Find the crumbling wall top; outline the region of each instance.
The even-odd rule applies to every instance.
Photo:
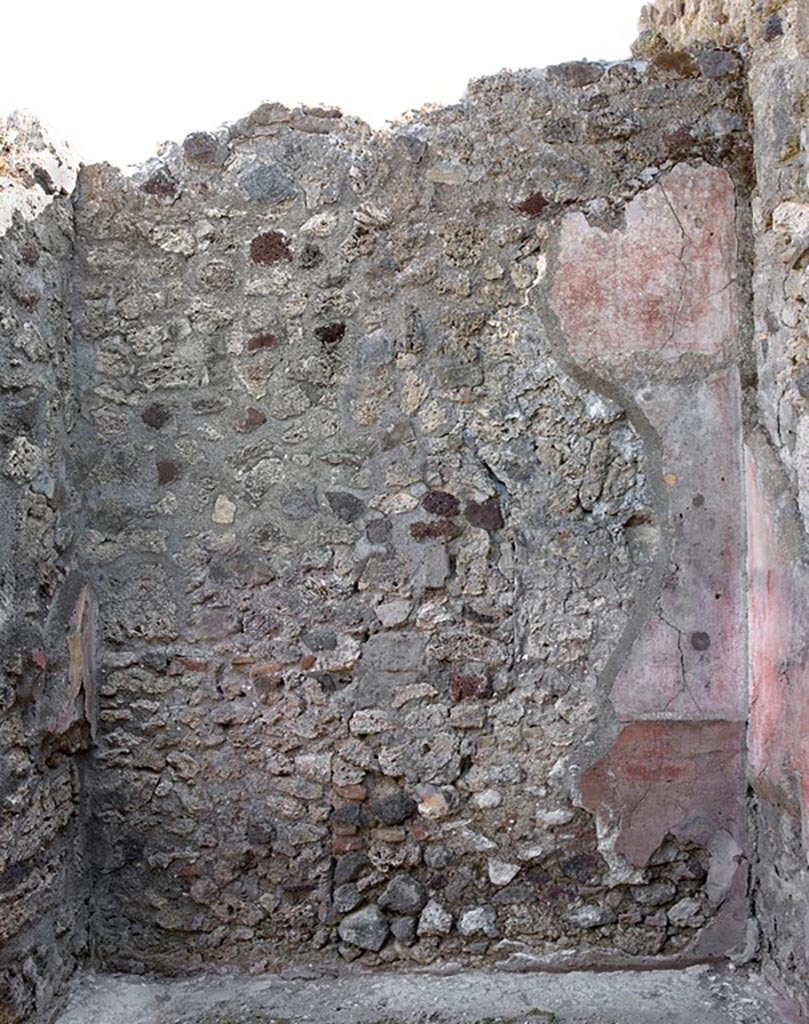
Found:
[[[772,47],[780,50],[779,56],[789,58],[809,53],[809,9],[803,0],[679,0],[653,0],[642,8],[639,24],[640,42],[647,44],[660,36],[675,47],[710,42],[725,46],[746,45],[754,56],[772,57]]]
[[[69,195],[75,186],[79,160],[66,143],[60,140],[34,116],[24,111],[15,111],[4,118],[0,117],[0,236],[7,231],[17,211],[26,220],[34,219],[51,201],[55,195]]]

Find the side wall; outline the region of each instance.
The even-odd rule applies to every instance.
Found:
[[[92,649],[92,600],[76,568],[77,497],[65,477],[65,455],[77,414],[71,320],[70,276],[74,239],[73,208],[58,184],[76,177],[66,159],[50,148],[36,124],[11,121],[0,125],[4,140],[0,147],[0,215],[6,219],[0,237],[0,527],[0,690],[0,1022],[48,1019],[79,957],[87,953],[88,880],[83,829],[83,754],[91,739],[85,710]]]
[[[659,33],[676,43],[717,37],[728,43],[744,43],[748,56],[756,180],[753,208],[756,245],[754,283],[757,401],[750,409],[746,458],[749,543],[751,710],[748,742],[751,818],[755,839],[753,874],[754,913],[760,930],[760,956],[775,984],[782,987],[796,1014],[809,1015],[809,678],[806,610],[809,599],[809,405],[809,328],[806,311],[809,300],[809,137],[807,133],[807,101],[809,97],[809,6],[797,0],[752,5],[744,0],[689,0],[685,3],[661,3],[657,12],[646,11],[646,45],[655,45]]]

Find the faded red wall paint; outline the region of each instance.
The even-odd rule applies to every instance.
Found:
[[[707,846],[718,832],[723,831],[743,842],[744,764],[744,724],[732,722],[637,721],[624,727],[610,751],[582,774],[581,791],[583,804],[605,821],[618,822],[621,829],[615,850],[635,867],[644,867],[667,833]]]
[[[583,212],[572,213],[564,218],[561,231],[560,266],[550,297],[573,355],[580,358],[646,352],[670,359],[685,351],[716,354],[734,337],[736,314],[735,272],[736,255],[735,198],[732,181],[725,171],[708,165],[679,165],[627,205],[625,229],[607,231],[589,224]]]

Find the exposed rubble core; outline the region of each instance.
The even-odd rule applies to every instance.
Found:
[[[579,62],[476,80],[458,105],[425,111],[383,133],[334,110],[265,105],[219,133],[195,132],[129,177],[106,164],[82,168],[70,200],[29,172],[45,199],[14,212],[0,241],[5,526],[3,688],[0,875],[0,1024],[48,1020],[75,965],[180,975],[204,969],[280,970],[290,965],[497,965],[505,969],[673,966],[729,957],[761,961],[799,1014],[806,989],[807,711],[803,648],[805,595],[804,230],[800,9],[780,4],[783,34],[738,28],[761,13],[728,2],[726,33],[712,41],[694,4],[645,11],[636,59],[610,64]],[[781,47],[773,63],[757,47]]]
[[[217,141],[227,157],[202,163],[186,143],[131,180],[103,166],[82,171],[77,200],[77,306],[87,439],[70,468],[89,504],[86,553],[98,589],[102,646],[94,796],[96,952],[112,968],[181,971],[209,963],[271,968],[320,949],[371,962],[488,956],[505,939],[533,952],[617,950],[628,958],[735,948],[743,931],[744,865],[708,892],[717,843],[743,860],[743,620],[739,601],[740,453],[705,451],[705,474],[726,473],[727,513],[699,467],[690,480],[682,387],[698,403],[686,415],[738,437],[736,203],[749,171],[739,62],[695,80],[630,63],[503,75],[473,84],[464,103],[378,136],[351,119],[264,106]],[[682,794],[626,822],[632,789],[580,788],[582,770],[608,748],[622,721],[728,752],[713,768],[721,813],[697,826]],[[643,641],[667,658],[667,640],[687,645],[681,676],[664,686],[618,666]],[[684,108],[717,164],[671,156],[664,135],[673,125],[659,91]],[[705,543],[677,538],[672,492],[691,504],[693,488],[708,495],[696,512]],[[598,836],[599,827],[647,831],[651,848],[636,856]],[[600,277],[606,291],[631,303],[618,318],[597,306]],[[735,127],[717,144],[710,115],[719,108]],[[683,473],[685,487],[668,489],[663,470]],[[667,790],[692,787],[665,768]],[[645,275],[651,253],[659,260],[659,283]],[[588,235],[621,246],[620,261]],[[610,202],[627,223],[607,223]],[[707,650],[688,638],[709,630]]]

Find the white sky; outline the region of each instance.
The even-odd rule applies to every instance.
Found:
[[[149,158],[163,139],[181,140],[189,131],[215,128],[243,116],[262,101],[329,103],[376,125],[427,102],[453,102],[461,97],[469,78],[505,68],[538,67],[571,59],[628,57],[643,0],[484,0],[477,7],[454,0],[330,0],[217,0],[71,0],[5,1],[0,18],[0,115],[21,107],[32,110],[68,140],[86,162],[105,159],[121,165]]]

